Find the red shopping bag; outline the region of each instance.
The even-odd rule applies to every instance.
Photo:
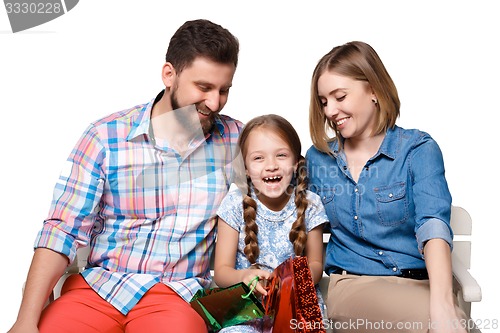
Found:
[[[264,297],[263,301],[266,315],[273,319],[273,333],[298,333],[313,332],[322,333],[326,332],[323,325],[321,310],[319,306],[318,299],[307,260],[307,257],[296,257],[288,259],[277,267],[272,274],[268,284],[268,296]]]

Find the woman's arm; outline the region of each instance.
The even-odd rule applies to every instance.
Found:
[[[430,332],[437,332],[441,333],[450,332],[466,332],[465,328],[461,328],[460,319],[457,315],[455,308],[452,284],[451,252],[449,244],[444,240],[435,238],[430,240],[425,244],[424,249],[425,261],[429,276],[430,288],[430,313],[431,327]]]
[[[306,253],[309,265],[314,283],[317,284],[321,280],[323,273],[323,225],[320,225],[308,232],[307,236]]]
[[[239,235],[238,231],[234,229],[223,220],[219,218],[218,223],[218,233],[215,252],[214,277],[216,284],[220,287],[227,287],[240,282],[247,284],[256,276],[261,280],[269,278],[270,273],[266,271],[258,269],[248,269],[236,270],[235,265]],[[259,293],[266,295],[267,293],[261,284],[257,284],[256,289]]]

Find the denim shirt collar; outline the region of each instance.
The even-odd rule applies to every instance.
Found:
[[[377,158],[380,155],[384,155],[393,160],[396,159],[398,153],[400,149],[401,141],[401,135],[402,133],[401,128],[395,125],[393,128],[389,128],[386,132],[385,136],[380,147],[378,151],[372,158],[373,159]],[[333,140],[330,144],[330,148],[336,158],[339,153],[339,144],[338,140]]]
[[[375,158],[382,154],[393,160],[396,159],[398,151],[400,150],[401,140],[401,128],[397,126],[392,127],[394,128],[389,128],[386,132],[384,139],[377,153],[374,157]]]

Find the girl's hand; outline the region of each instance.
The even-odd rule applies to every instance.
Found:
[[[267,292],[265,288],[265,284],[267,280],[271,275],[271,273],[267,271],[259,269],[246,269],[241,271],[241,281],[246,284],[251,288],[253,287],[253,284],[257,283],[255,287],[254,292],[256,291],[260,294],[266,296]],[[258,281],[254,279],[258,276]]]

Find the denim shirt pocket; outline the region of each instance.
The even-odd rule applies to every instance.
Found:
[[[387,186],[377,187],[373,189],[376,197],[376,207],[379,220],[382,225],[393,226],[399,225],[405,223],[409,217],[408,200],[406,193],[406,182],[399,182]]]
[[[335,191],[336,190],[330,187],[324,187],[324,188],[319,189],[318,194],[320,197],[326,212],[328,219],[329,217],[331,227],[333,228],[338,225],[338,220],[334,202]]]

